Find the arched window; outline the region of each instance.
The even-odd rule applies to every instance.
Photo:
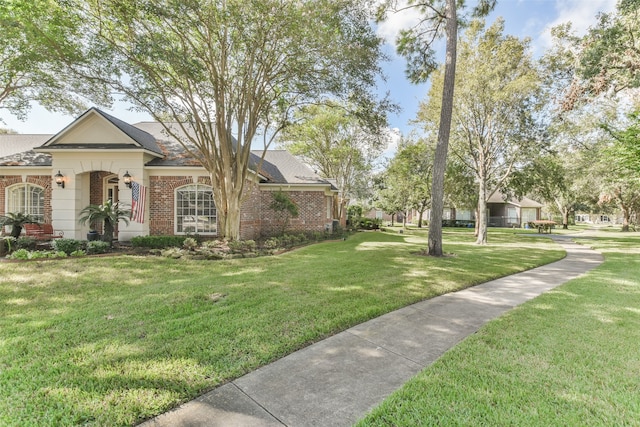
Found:
[[[181,187],[176,190],[175,230],[176,234],[188,234],[186,233],[214,235],[217,234],[217,213],[213,198],[212,187],[200,184],[194,184]]]
[[[7,200],[6,213],[22,213],[30,215],[38,222],[44,222],[44,190],[42,187],[27,183],[10,186],[7,190]]]

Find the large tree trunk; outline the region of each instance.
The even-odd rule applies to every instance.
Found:
[[[476,242],[476,244],[484,245],[487,244],[487,206],[486,199],[487,201],[486,182],[482,179],[479,186],[478,211],[478,232]]]
[[[218,218],[220,229],[217,233],[226,239],[235,240],[240,240],[240,218],[241,196],[237,194],[227,194],[226,204],[226,208],[224,212],[218,211]]]
[[[622,228],[621,232],[629,232],[630,230],[630,220],[631,214],[630,210],[626,205],[622,205],[623,221]]]
[[[431,218],[428,237],[428,254],[432,256],[443,256],[442,241],[442,224],[444,197],[444,180],[451,124],[455,79],[457,36],[456,0],[447,0],[446,12],[446,56],[442,103],[437,144],[435,154],[433,168]]]
[[[565,206],[562,210],[563,220],[562,229],[567,230],[568,228],[569,219],[570,209],[566,207]]]

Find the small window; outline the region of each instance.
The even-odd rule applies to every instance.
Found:
[[[44,190],[42,187],[27,183],[12,186],[7,189],[7,200],[6,213],[22,213],[30,215],[38,222],[43,223],[44,221]]]
[[[213,199],[212,187],[199,184],[195,184],[182,187],[176,190],[176,217],[175,221],[177,234],[205,234],[212,235],[217,234],[217,213]]]

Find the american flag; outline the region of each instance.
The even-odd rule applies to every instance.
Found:
[[[131,220],[140,223],[144,223],[144,217],[146,198],[146,187],[141,185],[136,182],[132,182],[132,201]]]

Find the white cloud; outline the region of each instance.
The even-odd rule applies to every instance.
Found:
[[[383,163],[387,159],[393,158],[398,148],[398,146],[402,138],[402,133],[399,128],[390,128],[388,130],[389,142],[386,148],[381,154],[379,158]]]
[[[402,0],[398,2],[399,12],[389,12],[385,21],[379,23],[377,27],[377,34],[384,39],[387,43],[395,48],[396,39],[402,29],[409,29],[416,25],[420,22],[420,14],[413,8],[405,9],[406,4],[406,0]]]

